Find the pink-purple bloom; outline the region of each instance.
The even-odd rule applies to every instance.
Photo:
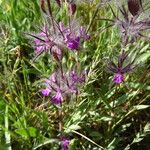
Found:
[[[57,71],[51,75],[48,79],[44,79],[44,84],[45,88],[41,90],[42,94],[45,96],[50,96],[53,104],[58,105],[62,103],[66,96],[72,96],[72,94],[76,94],[79,93],[79,86],[85,82],[85,79],[86,75],[85,71],[81,72],[82,73],[77,73],[77,71],[73,70],[67,72],[62,74],[62,72],[61,71]]]
[[[47,97],[48,96],[49,96],[51,90],[47,88],[46,89],[42,89],[41,91],[42,95]]]
[[[35,46],[35,51],[36,55],[38,55],[43,52],[46,51],[48,51],[54,44],[51,39],[50,39],[48,35],[49,35],[47,27],[44,27],[42,31],[39,33],[35,35],[32,36],[36,38],[34,40]]]
[[[124,81],[124,77],[123,74],[119,73],[116,73],[113,78],[113,82],[117,84],[119,84],[123,82]]]
[[[67,48],[71,50],[78,50],[80,46],[81,41],[83,40],[87,40],[89,39],[89,35],[86,33],[86,29],[84,27],[80,26],[78,22],[76,20],[72,20],[68,26],[66,26],[62,23],[64,22],[58,22],[60,23],[55,22],[53,25],[55,26],[53,28],[49,28],[48,24],[44,26],[43,29],[40,30],[42,31],[34,35],[30,34],[28,34],[34,38],[35,49],[35,53],[37,57],[38,56],[42,53],[45,52],[50,52],[54,58],[58,61],[60,61],[62,58],[62,51]],[[55,28],[55,32],[54,30]]]
[[[75,70],[71,71],[70,74],[71,80],[75,83],[79,82],[80,83],[86,82],[85,81],[85,76],[86,72],[84,70],[79,76]]]
[[[77,20],[73,20],[68,27],[65,27],[63,23],[61,21],[59,24],[59,28],[60,28],[62,35],[63,33],[64,40],[68,48],[72,50],[76,50],[80,47],[80,43],[83,38],[83,40],[87,40],[89,39],[89,35],[86,32],[85,28],[81,26],[79,26],[77,22],[75,21]]]
[[[134,62],[129,63],[125,66],[124,67],[124,62],[128,59],[128,55],[124,50],[118,57],[118,61],[116,65],[113,61],[111,61],[109,62],[107,67],[108,67],[109,70],[114,73],[113,82],[117,84],[119,84],[123,82],[124,80],[124,74],[129,72],[133,70],[135,67],[133,64]]]
[[[69,35],[67,35],[66,40],[66,41],[68,48],[70,48],[72,50],[77,50],[79,48],[80,42],[80,37],[77,37],[73,38],[69,37]]]
[[[60,89],[58,89],[56,93],[56,95],[55,95],[51,98],[53,103],[57,105],[60,105],[62,103],[63,99],[62,94]]]
[[[69,148],[70,140],[69,140],[66,138],[62,138],[61,142],[61,146],[62,150],[68,150]]]

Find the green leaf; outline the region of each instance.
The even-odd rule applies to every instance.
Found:
[[[137,90],[138,91],[134,91],[130,93],[127,93],[121,96],[115,100],[110,103],[110,106],[113,107],[114,106],[115,107],[120,105],[128,101],[132,98],[137,95],[139,91]]]
[[[149,107],[149,105],[137,105],[133,107],[137,110],[140,110],[145,109]]]
[[[144,128],[144,132],[150,132],[150,123],[147,123]]]
[[[68,127],[65,131],[67,133],[71,132],[73,130],[77,130],[82,128],[80,126],[76,124],[77,125],[72,125]]]
[[[105,121],[107,122],[112,120],[112,117],[107,117],[109,116],[100,118],[100,120]]]
[[[129,82],[130,83],[125,83],[132,88],[146,90],[150,90],[150,86],[149,85],[145,85],[141,83],[137,83]]]
[[[136,63],[140,64],[138,63],[145,62],[150,56],[150,51],[147,52],[142,54],[138,57],[138,58],[136,62]]]
[[[36,137],[37,135],[37,129],[32,127],[30,127],[26,129],[16,129],[15,132],[23,137],[27,137],[26,138],[30,136],[31,137]]]
[[[35,150],[45,145],[52,143],[58,143],[60,141],[57,139],[46,139],[41,143],[40,143],[32,148],[34,149],[32,150]]]

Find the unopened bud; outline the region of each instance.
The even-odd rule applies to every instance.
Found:
[[[133,16],[136,16],[137,15],[139,11],[142,6],[141,7],[142,3],[141,5],[141,0],[128,0],[128,8],[130,12]]]
[[[55,0],[57,3],[60,8],[61,6],[61,1],[59,0]]]
[[[40,0],[40,6],[43,12],[46,13],[45,4],[45,0]]]
[[[70,15],[74,15],[74,14],[76,11],[76,4],[74,3],[69,3],[68,8],[69,6],[69,12],[72,14]]]
[[[57,47],[58,46],[53,46],[52,51],[52,55],[56,61],[60,61],[62,58],[62,50]]]

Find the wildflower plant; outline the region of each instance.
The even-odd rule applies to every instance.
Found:
[[[150,26],[149,14],[145,14],[149,11],[148,3],[145,5],[146,0],[81,0],[38,0],[38,4],[36,8],[40,13],[41,18],[37,21],[36,27],[34,23],[31,31],[26,31],[22,30],[23,35],[28,35],[29,43],[22,45],[18,45],[14,48],[9,39],[10,33],[6,32],[7,28],[0,28],[0,56],[1,54],[0,63],[0,110],[0,147],[6,144],[6,149],[13,149],[17,150],[26,149],[79,150],[95,150],[142,149],[148,146],[149,130],[149,85],[149,30]],[[27,6],[31,3],[24,0],[17,2],[14,1],[6,3],[6,14],[10,13],[12,18],[18,19],[19,14],[14,13],[20,10],[16,5],[21,4],[22,11],[27,10]],[[15,26],[15,22],[10,21],[6,16],[7,24],[11,22],[10,28]],[[25,11],[27,16],[32,18],[32,14]],[[1,6],[6,2],[0,2]],[[2,13],[0,9],[0,18]],[[26,24],[26,18],[23,23]],[[16,6],[14,10],[12,6]],[[104,18],[107,14],[108,18]],[[113,28],[106,28],[108,26]]]
[[[62,21],[57,21],[53,16],[51,9],[51,4],[49,0],[47,0],[47,4],[43,1],[41,1],[41,9],[47,16],[48,21],[44,22],[50,22],[50,24],[46,23],[39,33],[35,34],[28,34],[35,39],[33,40],[35,47],[35,61],[43,53],[50,53],[51,58],[53,57],[57,65],[57,69],[53,70],[49,78],[44,78],[42,83],[42,87],[39,92],[45,97],[47,97],[52,104],[56,106],[59,110],[59,117],[62,118],[63,108],[63,103],[76,100],[80,92],[80,87],[85,83],[86,77],[86,71],[82,71],[81,65],[78,59],[79,54],[82,49],[82,43],[90,38],[86,31],[86,28],[80,25],[79,20],[75,18],[76,4],[72,2],[68,1],[67,3],[68,7],[68,11],[70,14],[70,18],[68,18],[67,24]],[[66,59],[64,53],[73,53],[77,64],[72,63],[75,65],[71,67],[64,64],[63,59]],[[67,150],[68,148],[69,142],[65,137],[61,143],[62,149]],[[63,133],[63,121],[61,118],[59,121],[59,128],[58,130],[61,137]],[[56,1],[60,8],[61,6],[62,8],[63,2],[59,1]],[[48,10],[45,8],[48,4]],[[70,60],[65,60],[68,61]]]
[[[128,0],[126,4],[127,8],[123,5],[119,6],[118,9],[121,16],[116,15],[111,6],[110,7],[111,1],[103,1],[99,3],[93,17],[90,21],[88,27],[82,26],[80,24],[80,20],[76,16],[76,12],[78,8],[78,5],[76,5],[75,1],[56,1],[60,11],[65,5],[65,9],[69,13],[67,18],[61,20],[57,20],[54,16],[54,11],[52,14],[52,8],[51,1],[47,0],[48,1],[41,1],[41,9],[46,16],[46,20],[44,26],[39,33],[35,34],[30,34],[34,39],[35,48],[35,52],[36,60],[43,52],[51,54],[49,58],[54,58],[52,64],[58,66],[54,68],[49,76],[42,79],[42,82],[39,90],[42,96],[46,98],[52,105],[58,109],[58,124],[57,135],[60,140],[60,147],[64,150],[68,150],[70,142],[71,141],[67,139],[70,137],[70,127],[71,121],[64,122],[63,116],[67,121],[67,114],[65,114],[65,109],[74,108],[69,106],[70,104],[77,105],[77,102],[80,98],[80,93],[81,89],[86,83],[88,76],[83,64],[83,61],[80,60],[80,54],[84,53],[83,48],[83,43],[92,37],[88,34],[98,11],[104,3],[108,3],[111,10],[113,14],[114,19],[104,19],[112,22],[113,27],[119,28],[119,32],[121,36],[121,46],[122,47],[118,49],[118,55],[117,60],[109,59],[107,65],[108,70],[113,73],[113,81],[115,84],[115,86],[127,81],[126,80],[126,75],[133,71],[135,67],[135,62],[130,60],[129,52],[124,50],[130,48],[129,44],[131,45],[138,40],[138,37],[145,37],[142,32],[149,29],[149,20],[148,16],[143,19],[140,18],[141,13],[144,13],[142,2],[137,0]],[[75,120],[76,116],[72,116],[74,118],[70,120]],[[70,61],[69,57],[73,57],[74,58]],[[111,104],[107,106],[111,109]],[[98,145],[101,149],[105,149],[99,145]],[[113,102],[113,107],[115,106],[115,102]],[[83,114],[83,119],[86,115]],[[112,109],[110,114],[112,116]],[[76,135],[79,133],[75,131]],[[97,145],[93,140],[92,142]],[[77,123],[77,129],[79,123]],[[121,49],[120,53],[119,49]],[[68,133],[68,137],[66,136]]]

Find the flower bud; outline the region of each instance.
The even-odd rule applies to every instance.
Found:
[[[59,0],[55,0],[57,3],[60,8],[61,6],[61,1]]]
[[[60,61],[62,58],[62,50],[56,46],[53,46],[52,49],[52,54],[54,58],[56,61]]]
[[[46,13],[45,4],[45,0],[41,0],[40,2],[40,6],[43,12]]]
[[[128,0],[128,8],[130,12],[133,16],[136,16],[137,15],[139,11],[141,6],[140,7],[141,3],[141,0]]]
[[[69,11],[71,14],[71,15],[75,15],[74,14],[76,11],[76,4],[74,3],[68,3],[68,7]]]

